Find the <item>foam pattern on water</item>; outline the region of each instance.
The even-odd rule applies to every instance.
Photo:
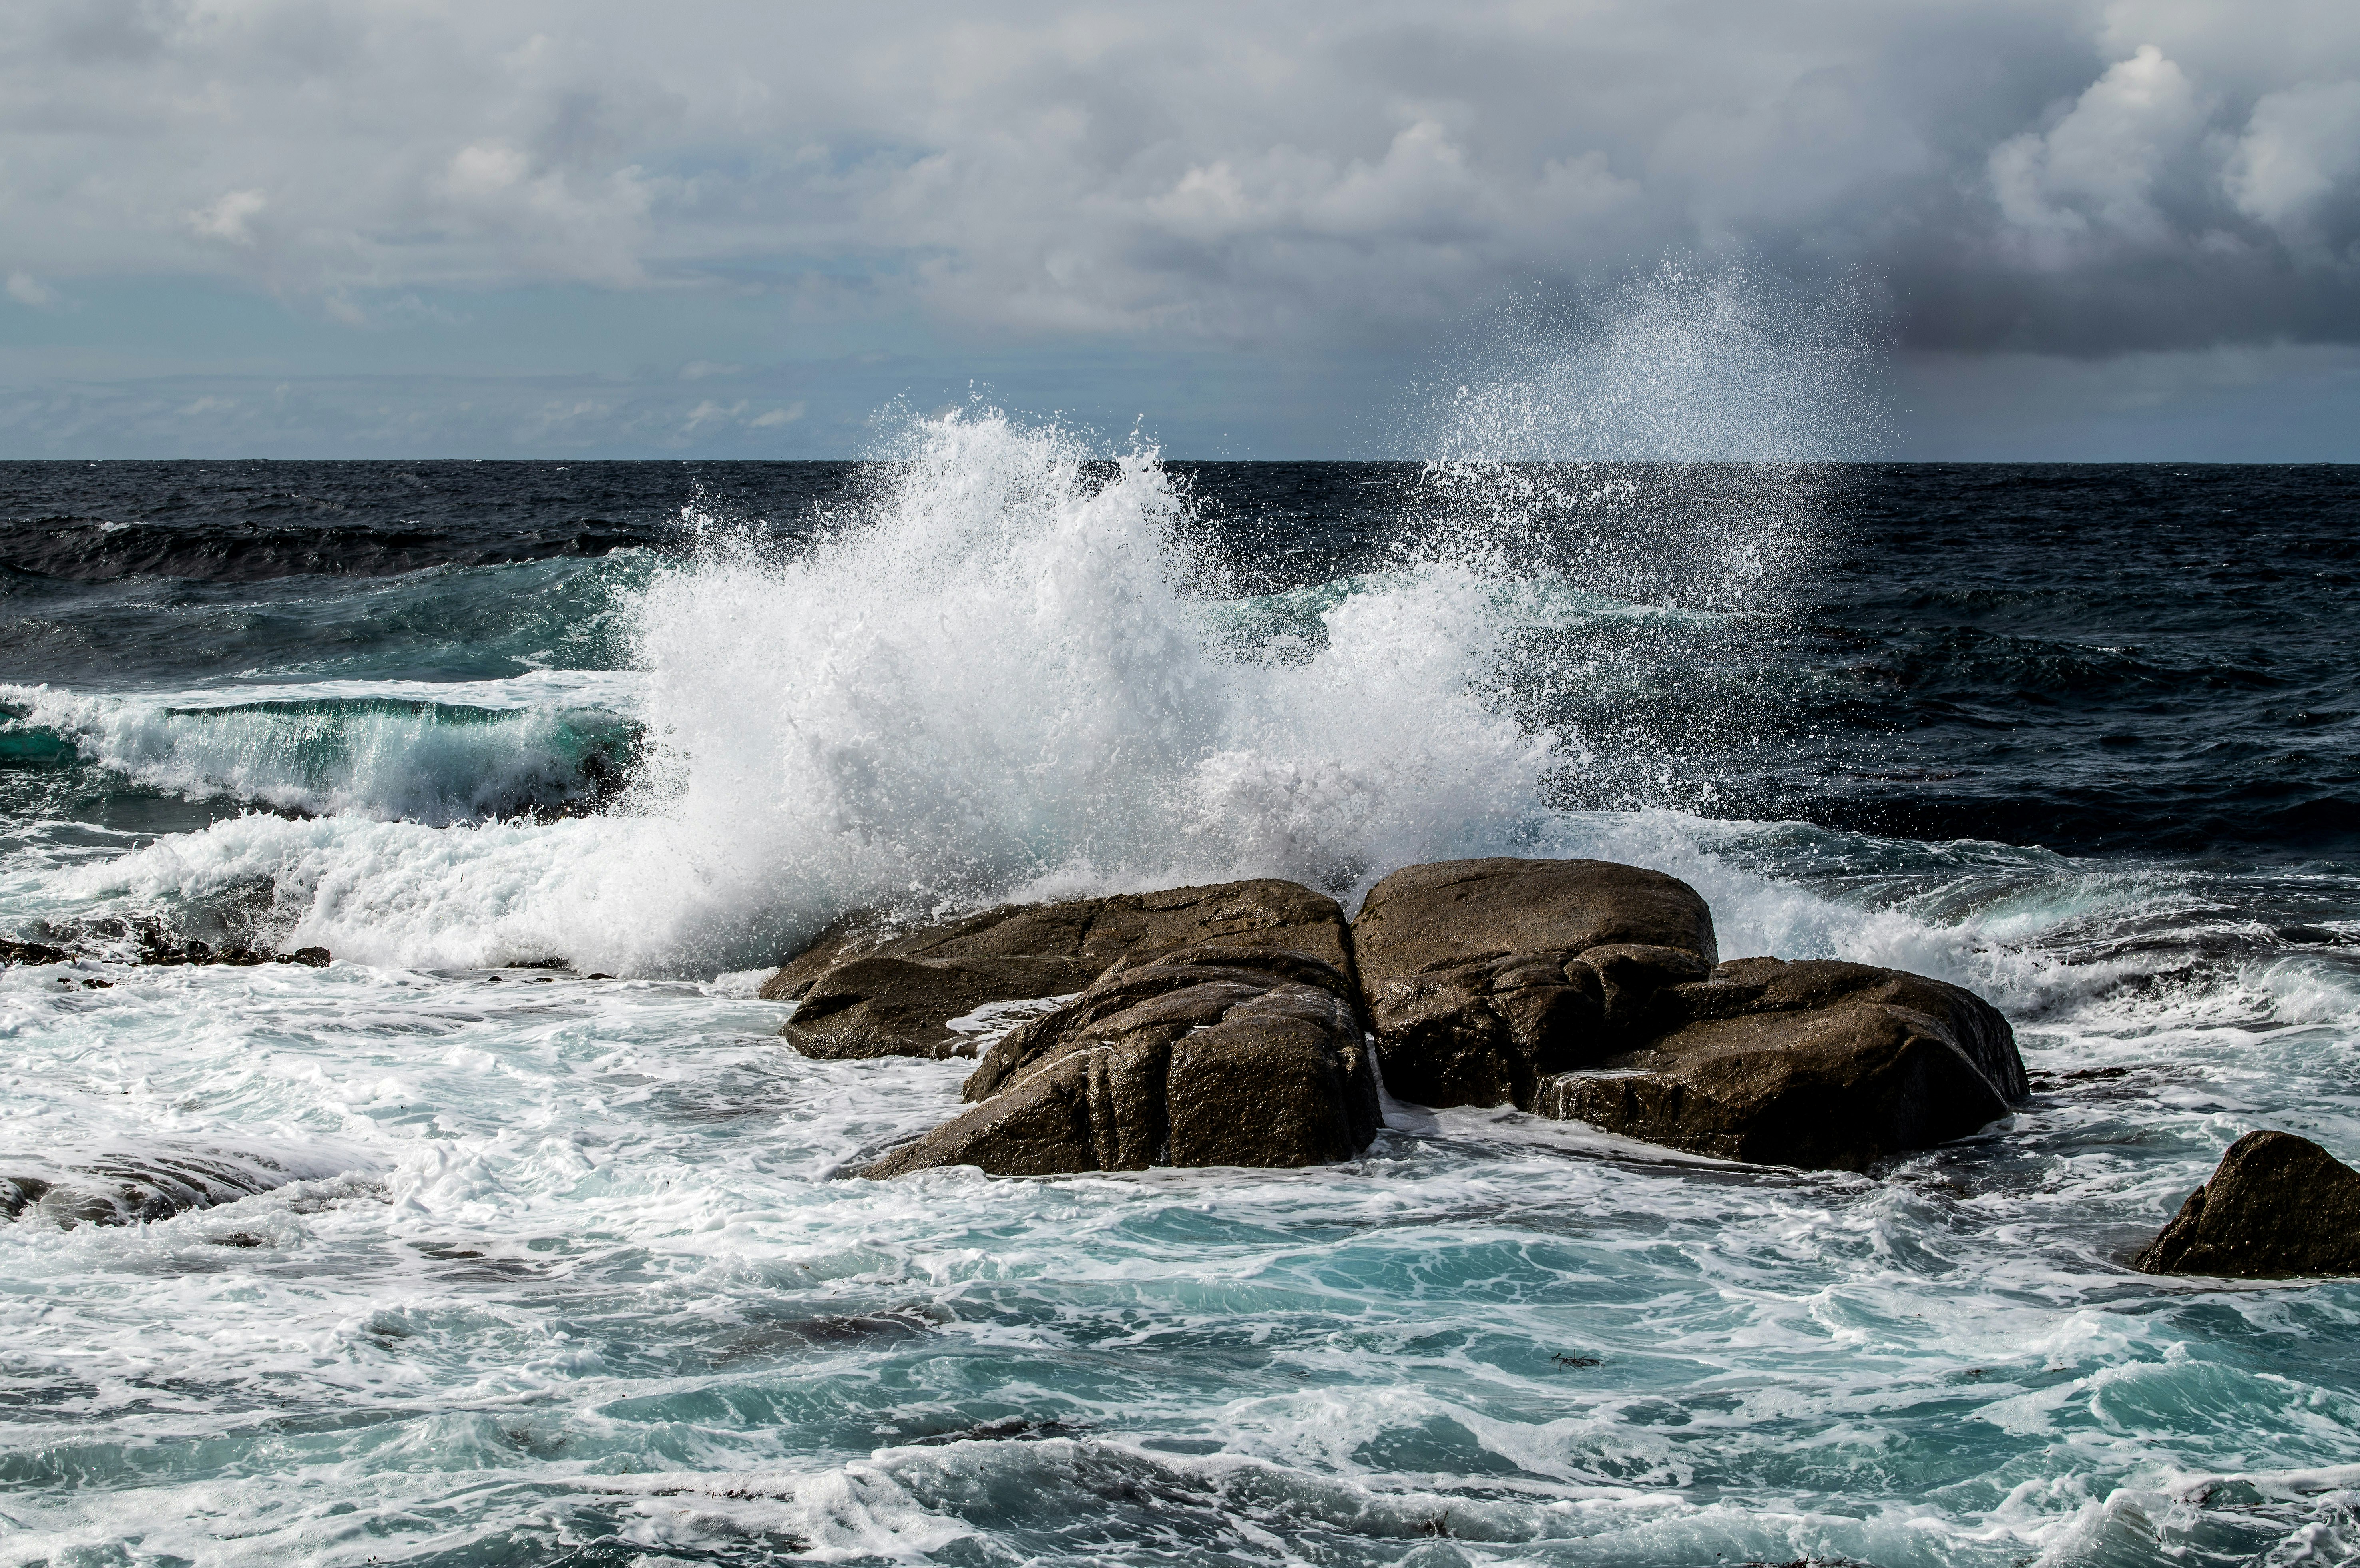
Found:
[[[1617,1563],[1841,1558],[1880,1563],[2329,1561],[2351,1536],[2360,1286],[2234,1287],[2133,1276],[2119,1262],[2240,1130],[2269,1123],[2360,1147],[2349,974],[2254,965],[2197,999],[2057,981],[2059,939],[2093,917],[2039,856],[1962,847],[1954,864],[1889,874],[1885,909],[1798,886],[1782,830],[1666,820],[1589,827],[1600,848],[1684,850],[1730,929],[1885,931],[1934,968],[1979,975],[2017,1015],[2042,1092],[1991,1134],[1867,1177],[1763,1171],[1676,1157],[1508,1113],[1391,1110],[1392,1127],[1361,1162],[1328,1169],[1001,1181],[945,1171],[883,1185],[836,1179],[846,1161],[950,1112],[965,1063],[804,1061],[774,1040],[784,1009],[722,985],[372,969],[139,971],[96,993],[20,970],[0,985],[11,1149],[71,1145],[79,1128],[173,1146],[227,1133],[281,1151],[342,1149],[345,1168],[133,1229],[0,1226],[13,1396],[5,1417],[10,1560],[521,1561],[759,1558],[794,1548],[825,1561]],[[1993,983],[2003,927],[2023,984]],[[1909,903],[1983,911],[1944,921],[1902,912]]]

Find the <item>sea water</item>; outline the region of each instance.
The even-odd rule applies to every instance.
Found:
[[[2347,1563],[2360,1556],[2360,1283],[2150,1278],[2125,1264],[2241,1133],[2278,1126],[2360,1160],[2360,484],[2348,470],[1524,464],[1180,466],[976,409],[922,422],[872,465],[17,465],[0,473],[0,931],[78,954],[0,974],[0,1562],[49,1564],[751,1563],[1498,1564]],[[2035,1094],[1976,1135],[1856,1175],[1729,1166],[1515,1113],[1394,1104],[1365,1157],[1337,1168],[998,1179],[951,1170],[869,1184],[842,1172],[954,1109],[965,1063],[805,1060],[784,1047],[760,975],[847,909],[945,915],[987,903],[1279,874],[1354,901],[1397,865],[1494,853],[1615,858],[1684,876],[1710,900],[1724,955],[1846,956],[1970,984],[2012,1017]],[[184,941],[332,949],[330,968],[137,965],[141,948]]]

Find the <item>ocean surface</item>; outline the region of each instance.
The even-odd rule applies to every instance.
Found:
[[[968,410],[869,464],[0,464],[0,934],[78,955],[1,974],[0,1562],[14,1564],[2326,1564],[2360,1561],[2360,1283],[2148,1278],[2125,1264],[2243,1132],[2284,1127],[2360,1161],[2360,481],[2354,468],[1168,464]],[[952,1109],[967,1063],[803,1060],[755,983],[833,916],[1283,874],[1354,900],[1392,867],[1477,853],[1606,856],[1687,877],[1711,901],[1724,955],[1847,956],[1968,983],[2012,1017],[2037,1092],[1981,1135],[1858,1176],[1717,1165],[1513,1113],[1396,1105],[1366,1157],[1332,1168],[1000,1180],[953,1171],[871,1185],[837,1173]],[[333,952],[331,967],[136,964],[188,943]]]

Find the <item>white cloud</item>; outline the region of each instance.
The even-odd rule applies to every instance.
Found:
[[[2114,239],[2150,245],[2169,239],[2169,228],[2155,203],[2158,184],[2187,155],[2204,127],[2203,107],[2186,72],[2153,45],[2144,45],[2093,82],[2061,118],[2045,133],[2027,133],[2003,143],[1990,157],[1990,177],[2003,215],[2047,260],[2061,260],[2078,241]]]
[[[918,313],[956,332],[1032,338],[1108,334],[1166,342],[1386,341],[1433,329],[1512,287],[1677,251],[1745,250],[1809,268],[1883,269],[1906,304],[1923,278],[1988,300],[1991,323],[2034,319],[2038,303],[2107,293],[2112,269],[2178,256],[2191,281],[2118,331],[2131,339],[2217,317],[2244,333],[2360,332],[2360,309],[2288,305],[2273,291],[2283,258],[2338,267],[2360,228],[2353,197],[2360,13],[2345,0],[1935,0],[1765,6],[1732,0],[1470,0],[1445,16],[1412,0],[1141,6],[1011,0],[989,11],[924,0],[887,12],[728,1],[661,10],[626,0],[145,0],[133,6],[18,0],[0,10],[0,221],[16,265],[48,281],[157,273],[261,279],[296,307],[379,324],[382,302],[419,291],[586,282],[594,288],[785,291],[813,313]]]
[[[18,303],[34,308],[47,308],[58,302],[59,297],[56,291],[30,274],[20,269],[10,272],[5,281],[5,291],[8,297]]]
[[[257,240],[250,225],[269,204],[265,192],[250,189],[227,192],[202,208],[189,212],[185,218],[190,228],[198,236],[242,247],[252,247]]]
[[[2283,233],[2307,235],[2311,217],[2340,192],[2349,195],[2360,172],[2360,81],[2308,83],[2266,95],[2257,103],[2225,173],[2228,191],[2239,210]]]

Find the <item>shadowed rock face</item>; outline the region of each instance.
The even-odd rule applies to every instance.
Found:
[[[1350,929],[1388,1089],[1396,1096],[1436,1106],[1512,1103],[1530,1110],[1544,1079],[1609,1057],[1647,1033],[1654,994],[1667,985],[1705,978],[1717,954],[1710,909],[1692,888],[1662,873],[1602,861],[1488,859],[1414,866],[1391,874],[1373,887]]]
[[[781,1034],[800,1051],[810,1057],[947,1056],[965,1047],[946,1023],[989,1003],[1065,994],[1081,990],[1125,956],[1145,956],[1207,942],[1306,953],[1350,976],[1351,961],[1342,913],[1333,900],[1292,883],[1266,879],[1151,894],[998,908],[943,925],[897,932],[870,917],[841,920],[763,984],[761,996],[802,1003]]]
[[[1147,1168],[1151,1164],[1291,1167],[1348,1158],[1374,1137],[1379,1101],[1349,981],[1339,966],[1280,949],[1204,945],[1120,961],[1075,1000],[1019,1029],[995,1047],[969,1081],[974,1108],[860,1173],[880,1179],[934,1167],[968,1164],[1003,1176]]]
[[[2308,1139],[2279,1132],[2255,1132],[2233,1143],[2207,1184],[2192,1192],[2170,1223],[2132,1260],[2134,1266],[2149,1273],[2256,1277],[2360,1274],[2360,1175]]]
[[[2010,1028],[1998,1012],[1962,988],[1904,972],[1836,961],[1753,959],[1718,966],[1706,980],[1663,987],[1646,1004],[1651,1036],[1637,1047],[1542,1082],[1531,1109],[1646,1140],[1732,1159],[1824,1168],[1860,1168],[1878,1158],[1963,1135],[2003,1115],[2028,1089]]]
[[[836,1059],[883,1056],[972,1056],[974,1048],[946,1024],[990,1003],[1069,994],[1088,986],[1102,967],[1088,960],[1038,955],[961,958],[912,958],[871,954],[832,965],[813,982],[782,1033],[804,1055]]]

